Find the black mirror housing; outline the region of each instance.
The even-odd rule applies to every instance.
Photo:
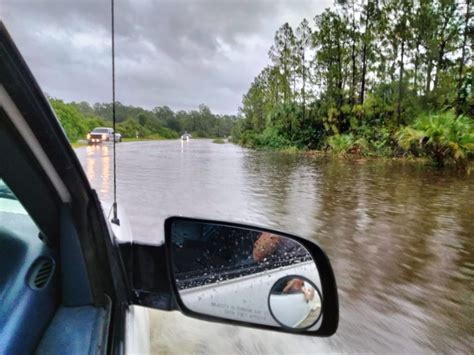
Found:
[[[337,331],[339,317],[337,287],[333,271],[328,258],[322,249],[313,242],[290,234],[264,228],[234,223],[181,217],[170,217],[165,222],[165,238],[166,260],[170,285],[176,305],[185,315],[204,320],[291,333],[318,336],[331,336]]]

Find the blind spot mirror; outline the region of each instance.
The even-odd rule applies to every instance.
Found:
[[[306,278],[301,276],[292,275],[283,277],[276,282],[271,289],[268,300],[269,310],[275,321],[284,327],[292,329],[307,329],[314,325],[318,320],[321,315],[322,301],[321,295],[319,289],[313,282]]]

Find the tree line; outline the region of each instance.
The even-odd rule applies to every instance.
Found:
[[[195,110],[186,111],[182,110],[175,112],[167,106],[156,107],[152,110],[147,110],[139,107],[124,105],[117,101],[116,106],[116,130],[126,138],[163,138],[168,139],[177,138],[186,131],[196,137],[208,138],[229,136],[237,117],[230,115],[220,115],[212,113],[209,107],[202,104]],[[86,102],[77,102],[66,103],[59,99],[50,98],[50,102],[70,141],[74,142],[85,137],[94,127],[112,127],[112,103],[96,103],[92,105]]]
[[[404,144],[399,145],[401,128],[422,121],[429,125],[421,127],[426,130],[436,123],[452,126],[451,120],[462,119],[466,124],[468,142],[454,142],[463,147],[465,155],[473,150],[474,138],[472,119],[474,115],[472,44],[474,36],[471,0],[338,0],[333,7],[314,17],[311,22],[305,19],[294,29],[286,22],[275,33],[274,42],[268,53],[271,63],[258,74],[243,97],[240,112],[243,118],[233,129],[233,139],[243,144],[255,147],[295,147],[312,149],[331,148],[380,155],[400,153],[406,149],[420,153],[425,146],[417,146],[414,139],[408,145],[406,133]],[[442,119],[424,119],[433,115]]]

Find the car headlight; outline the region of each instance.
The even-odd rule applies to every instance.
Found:
[[[106,139],[106,135],[104,134],[102,134],[102,139]]]

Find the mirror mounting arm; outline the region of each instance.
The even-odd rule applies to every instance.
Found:
[[[171,289],[171,283],[168,277],[168,264],[166,260],[166,250],[164,244],[160,245],[148,245],[128,242],[119,244],[121,254],[131,285],[132,304],[140,305],[151,308],[169,311],[178,309],[177,304]]]

